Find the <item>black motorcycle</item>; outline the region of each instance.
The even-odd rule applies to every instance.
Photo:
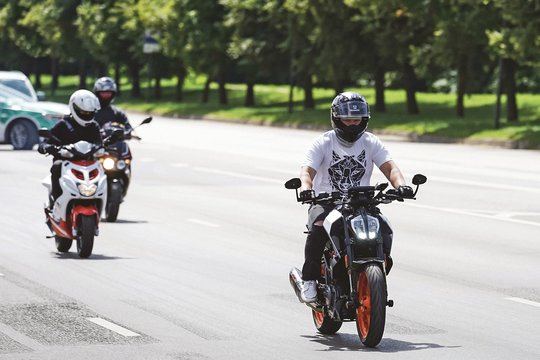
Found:
[[[122,123],[114,122],[108,122],[102,126],[102,134],[104,138],[109,138],[112,134],[116,134],[115,139],[117,140],[105,144],[106,155],[101,160],[107,176],[108,189],[105,210],[105,219],[109,222],[115,222],[117,219],[120,205],[126,195],[130,184],[131,174],[131,167],[132,155],[127,140],[132,139],[142,140],[141,138],[132,134],[133,130],[142,125],[152,122],[152,116],[145,119],[137,126],[127,131]]]
[[[393,301],[388,299],[386,277],[386,267],[380,223],[377,217],[380,212],[377,206],[381,204],[388,204],[394,201],[405,201],[394,188],[384,192],[389,183],[383,183],[376,186],[351,187],[344,196],[337,193],[321,193],[310,200],[300,200],[298,192],[302,182],[295,177],[284,184],[287,189],[295,189],[298,202],[313,204],[327,204],[335,207],[326,218],[322,224],[329,238],[321,260],[321,275],[318,281],[318,298],[316,302],[305,304],[312,309],[313,320],[318,331],[323,334],[335,334],[345,321],[355,321],[360,340],[366,347],[376,347],[381,340],[384,332],[386,313],[386,306],[393,307]],[[290,271],[289,280],[298,298],[302,302],[300,295],[302,276],[300,270],[294,268]],[[420,185],[428,181],[424,175],[418,174],[413,177],[412,183],[417,187],[410,199],[414,199]]]

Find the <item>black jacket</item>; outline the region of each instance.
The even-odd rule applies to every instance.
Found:
[[[56,157],[56,154],[54,150],[55,146],[59,146],[71,144],[81,141],[85,141],[96,144],[103,144],[100,132],[100,127],[95,121],[90,123],[88,126],[80,126],[70,115],[57,122],[50,131],[51,136],[38,146],[38,151],[41,153],[50,153]]]
[[[127,117],[123,111],[114,106],[110,105],[111,106],[105,106],[100,109],[96,114],[95,119],[101,128],[105,124],[109,122],[117,122],[124,125],[125,130],[131,130],[132,128],[127,118]]]

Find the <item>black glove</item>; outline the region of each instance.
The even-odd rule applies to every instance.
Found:
[[[51,144],[44,143],[40,143],[38,147],[38,152],[41,154],[48,154],[55,155],[59,152],[58,151],[57,147]]]
[[[302,190],[299,195],[299,199],[302,201],[309,201],[315,198],[315,194],[314,190]]]
[[[405,185],[400,185],[402,186],[399,186],[397,190],[398,190],[399,196],[403,197],[404,198],[412,198],[414,193],[413,189],[409,186]]]

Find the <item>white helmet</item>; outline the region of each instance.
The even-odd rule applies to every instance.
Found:
[[[82,89],[74,92],[71,96],[69,102],[69,108],[72,116],[77,123],[82,126],[88,126],[94,119],[96,113],[100,108],[99,100],[91,91]]]

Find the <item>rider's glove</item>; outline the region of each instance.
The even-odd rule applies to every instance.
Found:
[[[315,198],[315,194],[314,190],[302,190],[299,195],[299,199],[302,201],[309,201]]]
[[[398,190],[399,195],[404,198],[412,198],[414,193],[412,188],[410,186],[404,185],[400,185],[402,186],[399,186],[397,190]]]
[[[57,147],[55,145],[44,143],[40,143],[38,147],[38,152],[41,154],[46,154],[57,155],[58,151]]]

